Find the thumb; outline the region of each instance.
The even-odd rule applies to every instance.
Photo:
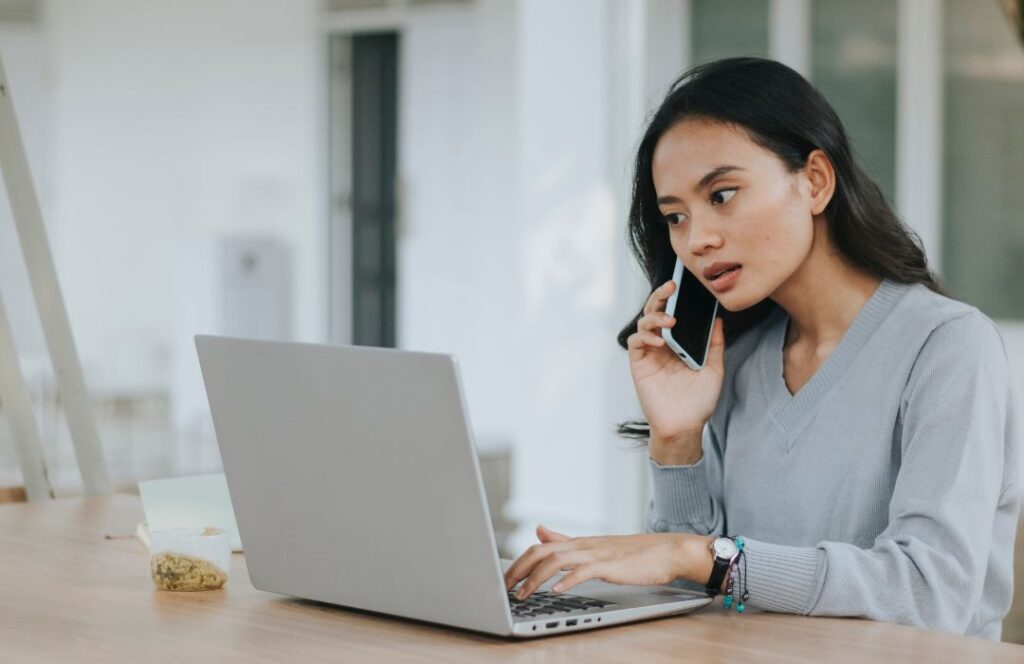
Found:
[[[552,542],[558,542],[567,541],[571,538],[563,534],[551,530],[547,528],[542,524],[538,524],[536,531],[537,536],[540,541],[545,543]]]

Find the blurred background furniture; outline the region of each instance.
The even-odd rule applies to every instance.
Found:
[[[84,376],[70,327],[26,154],[11,98],[11,89],[0,59],[0,164],[31,285],[57,381],[63,400],[86,495],[108,493],[110,485],[94,413],[85,385]],[[41,438],[5,308],[0,299],[0,398],[7,412],[28,500],[43,500],[54,497],[44,461]]]
[[[1024,516],[1018,524],[1014,555],[1014,590],[1013,601],[1009,612],[1003,622],[1003,629],[1002,640],[1011,643],[1024,644],[1024,536]]]

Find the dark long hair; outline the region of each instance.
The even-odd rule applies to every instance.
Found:
[[[843,124],[827,100],[801,74],[778,62],[749,56],[715,61],[688,70],[673,85],[652,118],[640,143],[636,157],[628,230],[631,249],[649,281],[651,291],[671,278],[676,257],[670,244],[667,226],[661,219],[652,174],[653,153],[662,134],[682,120],[700,118],[742,127],[753,141],[776,155],[791,173],[804,167],[812,150],[821,149],[830,160],[836,175],[835,191],[824,212],[830,241],[849,263],[870,274],[902,283],[921,283],[937,293],[947,295],[935,274],[930,270],[918,236],[900,220],[876,183],[856,164]],[[762,321],[778,306],[768,298],[744,310],[732,312],[719,307],[728,346],[741,333]],[[618,343],[625,349],[627,338],[636,331],[642,309],[618,334]],[[618,432],[629,437],[644,437],[647,433],[642,423],[624,423]]]

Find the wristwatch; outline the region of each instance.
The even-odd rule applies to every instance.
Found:
[[[714,597],[719,594],[723,579],[730,566],[739,554],[739,549],[733,537],[715,537],[710,543],[708,547],[714,557],[713,568],[706,587],[706,592],[709,597]]]

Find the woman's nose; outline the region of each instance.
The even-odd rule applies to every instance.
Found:
[[[692,217],[690,221],[690,232],[688,238],[688,248],[691,253],[698,255],[704,253],[707,249],[717,247],[721,245],[721,234],[713,227],[713,223],[699,221],[696,217]]]

